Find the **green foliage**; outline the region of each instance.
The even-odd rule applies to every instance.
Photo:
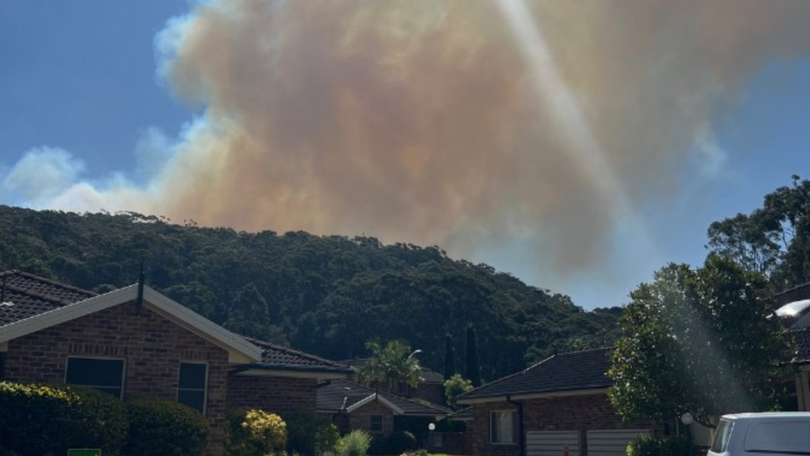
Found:
[[[23,456],[39,456],[43,454],[65,454],[68,448],[79,446],[90,446],[101,448],[105,454],[116,455],[127,434],[127,418],[123,404],[115,398],[104,393],[82,389],[44,385],[0,382],[0,440],[4,449],[16,452]]]
[[[387,444],[388,454],[393,454],[395,455],[416,449],[417,445],[417,439],[411,432],[405,431],[393,431],[387,438]]]
[[[456,356],[455,351],[453,344],[453,339],[451,334],[447,334],[445,338],[445,347],[444,370],[444,379],[446,380],[452,377],[456,372],[456,367],[455,360]]]
[[[280,235],[270,231],[247,233],[227,229],[171,224],[165,218],[129,213],[77,214],[16,208],[0,206],[0,270],[19,269],[84,288],[102,291],[136,282],[141,254],[146,255],[147,284],[218,324],[262,338],[285,344],[334,360],[368,356],[365,342],[375,338],[407,340],[414,347],[426,348],[441,347],[448,332],[456,341],[463,340],[466,325],[473,324],[478,332],[478,349],[485,378],[496,378],[525,368],[528,363],[547,357],[553,350],[552,343],[576,339],[576,344],[594,347],[611,343],[618,330],[616,312],[585,312],[566,297],[527,285],[509,274],[499,273],[487,265],[453,260],[438,248],[399,243],[386,245],[371,237],[315,236],[298,231]],[[430,348],[419,359],[426,366],[442,371],[443,351]]]
[[[475,388],[482,384],[478,348],[475,331],[472,325],[467,327],[466,334],[466,339],[465,374]]]
[[[632,439],[627,447],[627,456],[683,456],[689,454],[688,443],[684,437],[663,436],[640,435]]]
[[[310,412],[299,411],[292,414],[287,421],[288,440],[286,449],[290,452],[296,452],[308,456],[317,456],[333,449],[340,436],[337,426],[332,423],[329,418]]]
[[[123,453],[129,455],[142,455],[154,453],[157,448],[162,456],[198,456],[204,453],[210,431],[210,425],[204,416],[198,412],[184,405],[168,400],[153,398],[139,398],[127,403],[127,410],[130,426],[127,442],[123,449]]]
[[[448,405],[455,410],[457,407],[457,398],[462,394],[472,390],[474,388],[471,381],[462,377],[460,374],[454,374],[452,377],[444,382],[445,395]]]
[[[713,253],[731,258],[747,269],[767,274],[770,278],[773,291],[778,292],[810,281],[810,180],[803,180],[798,176],[793,176],[793,185],[778,188],[765,196],[763,206],[748,214],[738,214],[733,217],[712,223],[708,231],[709,239],[708,246]]]
[[[227,415],[227,420],[229,425],[226,446],[226,456],[266,456],[282,452],[287,443],[287,429],[286,424],[277,414],[271,414],[259,409],[235,410]]]
[[[339,439],[335,447],[335,456],[367,456],[371,441],[371,437],[367,432],[360,430],[354,430]]]
[[[421,368],[415,355],[422,351],[411,351],[411,347],[405,341],[393,340],[383,345],[377,340],[372,340],[366,344],[372,354],[359,373],[359,378],[360,383],[368,386],[383,385],[390,391],[397,392],[405,385],[415,388],[423,381]]]
[[[771,305],[764,276],[746,271],[729,259],[712,255],[701,269],[694,270],[685,265],[670,265],[657,272],[653,284],[643,284],[631,294],[632,302],[627,306],[622,322],[622,335],[612,356],[612,366],[608,374],[615,382],[608,395],[624,419],[647,418],[666,420],[688,411],[702,424],[713,426],[716,417],[729,412],[769,410],[775,406],[781,373],[776,366],[790,360],[790,354],[778,321],[771,317]]]

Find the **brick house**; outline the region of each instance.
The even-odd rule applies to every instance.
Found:
[[[401,397],[385,391],[378,391],[344,380],[337,380],[319,387],[317,393],[317,412],[329,416],[343,433],[358,429],[367,431],[375,438],[382,439],[395,431],[408,431],[414,434],[422,445],[427,445],[428,425],[450,412],[450,409],[427,402]]]
[[[138,305],[138,286],[134,285],[100,295],[22,272],[13,271],[0,274],[0,379],[22,382],[63,382],[96,388],[123,399],[146,395],[179,401],[206,414],[212,428],[208,449],[209,456],[224,454],[225,411],[233,407],[257,407],[283,416],[295,410],[315,411],[316,389],[319,381],[343,378],[352,371],[346,366],[301,352],[240,336],[230,332],[144,285],[142,304]]]
[[[606,375],[609,366],[608,349],[599,349],[555,355],[525,370],[489,383],[459,397],[458,403],[470,406],[471,418],[467,423],[467,442],[472,454],[522,456],[601,456],[624,455],[628,441],[637,434],[662,431],[662,426],[649,422],[624,423],[610,403],[606,393],[612,382]]]

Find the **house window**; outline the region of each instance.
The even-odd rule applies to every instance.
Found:
[[[5,353],[1,352],[0,353],[0,380],[4,379],[5,377]]]
[[[491,431],[491,443],[496,444],[515,444],[517,441],[517,413],[513,410],[506,410],[502,411],[492,411],[490,423]]]
[[[204,414],[206,405],[207,368],[207,364],[203,363],[180,363],[178,389],[178,402],[188,406]]]
[[[370,415],[370,428],[371,432],[383,432],[383,415]]]
[[[85,358],[69,357],[67,360],[65,382],[69,384],[87,387],[104,392],[108,393],[120,399],[123,397],[124,369],[124,359],[95,358]]]

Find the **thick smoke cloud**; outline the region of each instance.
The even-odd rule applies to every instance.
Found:
[[[186,17],[173,19],[156,39],[160,73],[176,96],[205,109],[205,116],[189,126],[170,148],[173,156],[145,184],[99,189],[81,182],[60,196],[54,205],[72,208],[130,209],[164,214],[175,220],[193,219],[204,225],[227,225],[242,229],[306,230],[317,233],[370,234],[386,240],[438,244],[464,254],[482,244],[492,246],[516,236],[533,240],[537,252],[559,272],[593,266],[618,220],[615,208],[573,157],[572,144],[550,110],[532,95],[536,83],[495,0],[340,0],[233,0],[200,4]],[[705,156],[707,175],[716,175],[727,154],[714,142],[711,123],[734,105],[746,80],[773,59],[798,57],[810,51],[810,2],[802,0],[693,0],[667,1],[589,0],[546,2],[528,0],[528,6],[602,151],[632,204],[640,204],[642,196],[673,189],[680,173]]]

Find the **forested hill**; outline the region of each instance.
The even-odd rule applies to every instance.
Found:
[[[248,233],[225,229],[172,224],[165,219],[131,213],[82,215],[51,211],[37,211],[0,205],[0,270],[17,269],[100,292],[135,283],[142,254],[146,259],[147,284],[233,331],[263,339],[272,340],[333,359],[365,355],[364,342],[375,337],[387,340],[400,337],[424,352],[419,356],[425,364],[441,372],[446,332],[453,335],[459,357],[464,356],[464,328],[471,323],[477,331],[483,376],[490,380],[515,371],[553,351],[602,345],[611,340],[620,308],[586,312],[564,296],[530,286],[489,266],[450,259],[440,248],[402,244],[385,245],[372,237],[315,236],[301,231],[279,235],[271,231]]]

